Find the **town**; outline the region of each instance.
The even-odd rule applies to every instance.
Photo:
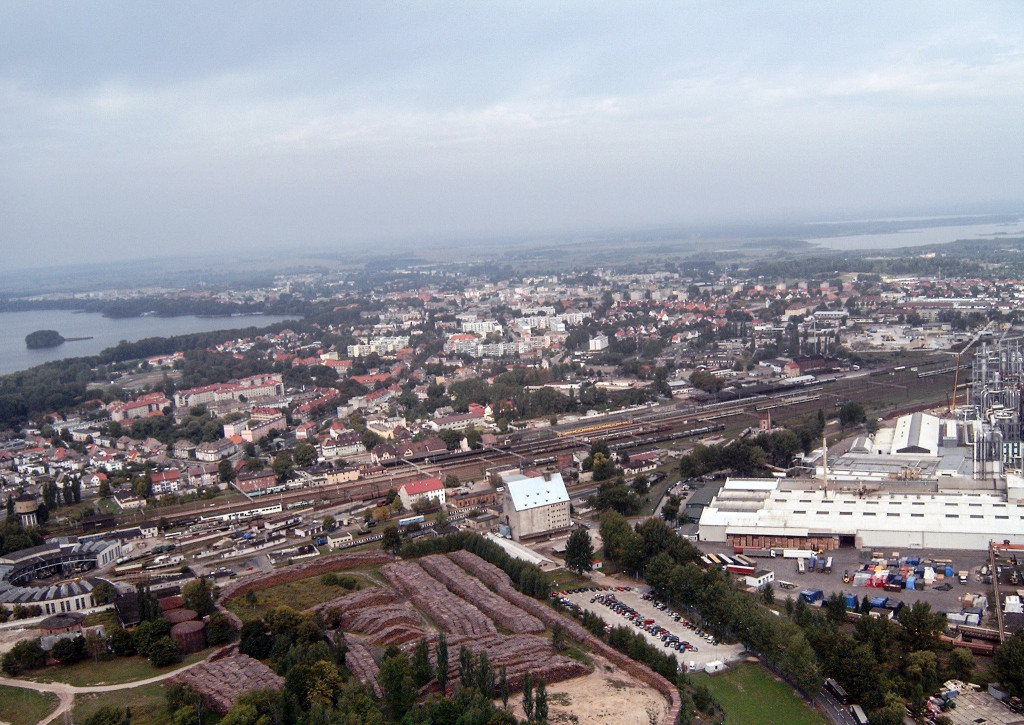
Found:
[[[294,652],[310,636],[394,715],[412,706],[392,672],[408,666],[419,693],[479,690],[483,697],[523,692],[523,707],[583,714],[581,693],[600,686],[596,657],[632,682],[627,699],[593,704],[624,722],[716,721],[715,677],[764,677],[752,655],[816,710],[833,722],[899,722],[907,715],[957,722],[958,709],[1008,723],[1020,709],[1021,579],[1016,553],[1024,547],[1024,457],[1019,386],[1024,370],[1018,303],[1024,284],[1015,279],[850,272],[772,279],[692,269],[630,271],[606,267],[526,277],[477,272],[473,265],[419,265],[374,276],[325,272],[277,275],[271,287],[201,293],[213,304],[286,300],[305,316],[259,329],[128,343],[77,363],[74,381],[59,378],[60,362],[4,379],[0,473],[6,517],[0,530],[0,630],[5,674],[80,672],[86,687],[126,657],[175,683],[172,695],[146,705],[156,713],[206,709],[212,717],[236,712],[249,690],[288,687],[281,673],[306,664]],[[195,291],[147,290],[171,307]],[[780,655],[778,637],[799,638],[804,655]],[[74,696],[75,712],[101,707],[85,689]],[[833,661],[832,650],[861,646],[853,660]],[[877,643],[902,641],[900,659]],[[457,644],[461,663],[448,665],[447,647]]]

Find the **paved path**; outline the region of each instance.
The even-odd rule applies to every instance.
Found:
[[[206,661],[209,657],[190,664],[146,679],[108,685],[76,686],[58,682],[37,682],[19,679],[0,677],[0,685],[4,685],[46,693],[55,693],[59,699],[59,704],[56,710],[38,724],[43,725],[54,722],[65,713],[70,713],[75,695],[81,694],[98,693],[129,689],[166,680],[199,664]],[[210,655],[216,654],[220,649]]]

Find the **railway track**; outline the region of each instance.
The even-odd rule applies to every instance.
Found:
[[[628,411],[588,426],[566,427],[514,443],[507,448],[493,448],[445,454],[420,461],[399,461],[387,466],[387,474],[354,482],[302,488],[255,499],[281,501],[283,505],[314,499],[327,499],[334,503],[358,500],[372,501],[385,495],[388,489],[428,476],[444,477],[452,473],[462,480],[477,479],[486,470],[529,462],[554,460],[559,453],[571,453],[586,448],[595,440],[607,441],[614,449],[632,448],[700,435],[725,428],[725,419],[766,410],[793,419],[846,400],[870,404],[879,397],[878,381],[863,377],[824,382],[769,394],[759,394],[740,399],[702,405],[668,405],[643,411]],[[923,378],[915,371],[888,371],[885,388],[908,395],[911,383],[925,384],[937,391],[947,386],[944,376],[953,377],[948,365]],[[232,501],[212,504],[200,502],[155,511],[150,514],[180,519],[229,509],[246,501],[235,497]],[[908,401],[904,408],[920,407],[921,403]]]

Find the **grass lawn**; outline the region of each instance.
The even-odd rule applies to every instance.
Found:
[[[593,586],[593,582],[588,579],[578,576],[564,568],[555,570],[549,573],[548,576],[553,591],[558,591],[586,586]]]
[[[59,701],[57,695],[50,693],[41,693],[30,690],[5,686],[0,686],[0,717],[13,725],[34,725],[40,721],[57,707]]]
[[[750,663],[743,663],[734,669],[712,676],[701,673],[690,676],[693,683],[706,686],[726,714],[727,722],[746,723],[753,725],[826,725],[826,719],[807,705],[795,692],[791,686],[780,680],[758,665]]]
[[[146,686],[104,693],[84,694],[76,695],[72,711],[72,718],[75,723],[81,723],[102,706],[111,706],[123,709],[128,706],[131,710],[131,725],[166,725],[171,719],[165,708],[164,683],[155,683]],[[213,723],[212,713],[203,717],[203,723]]]
[[[114,628],[119,627],[119,621],[115,610],[112,608],[104,611],[92,613],[86,616],[82,626],[89,627],[102,625],[108,634]]]
[[[124,683],[147,679],[174,670],[203,659],[211,653],[212,647],[202,651],[184,656],[181,662],[164,668],[155,668],[143,657],[135,656],[96,662],[90,659],[65,667],[58,665],[34,672],[25,679],[41,682],[61,682],[76,686]]]
[[[257,591],[258,601],[254,610],[246,604],[243,597],[235,597],[226,604],[227,608],[244,620],[262,616],[266,612],[279,606],[286,605],[300,611],[331,600],[352,591],[340,586],[325,585],[320,582],[320,574],[307,578]],[[338,570],[338,577],[349,576],[357,577],[362,588],[373,585],[372,579],[363,573],[350,570]]]

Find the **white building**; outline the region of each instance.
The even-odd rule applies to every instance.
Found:
[[[526,538],[541,536],[568,530],[571,526],[569,497],[560,473],[530,477],[517,473],[502,475],[505,490],[502,496],[502,522],[509,528],[512,539],[516,541]]]
[[[433,505],[445,506],[446,500],[446,494],[444,484],[440,479],[435,477],[416,481],[404,484],[398,489],[399,497],[405,509],[412,510],[414,505],[418,502],[423,502]]]
[[[813,488],[786,488],[776,479],[729,479],[719,493],[703,511],[700,520],[700,540],[745,545],[792,548],[792,541],[834,542],[833,546],[880,548],[926,548],[984,550],[992,540],[1024,544],[1024,504],[991,490],[961,490],[932,493],[914,493],[891,490],[864,493],[825,491],[808,481]]]
[[[594,337],[589,340],[589,351],[594,352],[599,352],[609,348],[609,339],[607,335],[602,334]]]

